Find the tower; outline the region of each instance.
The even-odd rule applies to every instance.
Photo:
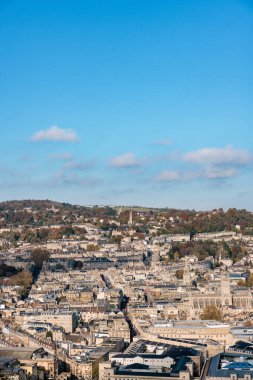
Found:
[[[222,261],[222,250],[221,245],[218,250],[219,254],[219,258],[218,261],[221,265]]]
[[[128,224],[130,226],[132,226],[133,222],[133,217],[132,208],[129,213],[129,217]]]
[[[183,277],[183,281],[184,285],[190,285],[191,283],[191,278],[189,270],[189,267],[188,258],[189,257],[185,256],[185,264]]]
[[[221,281],[220,285],[221,289],[221,305],[224,306],[231,306],[232,304],[232,295],[231,291],[229,275],[227,274],[226,274],[221,277]]]
[[[194,319],[196,316],[196,314],[194,306],[194,302],[191,294],[190,293],[189,299],[189,303],[188,318],[190,319]]]

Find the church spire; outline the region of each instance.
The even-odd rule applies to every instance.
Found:
[[[132,226],[133,222],[133,217],[132,208],[129,213],[129,217],[128,224],[130,226]]]

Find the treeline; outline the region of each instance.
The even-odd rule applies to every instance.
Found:
[[[19,291],[19,295],[23,298],[28,295],[28,291],[31,286],[33,277],[31,272],[20,268],[20,269],[7,265],[3,263],[3,264],[0,265],[0,285],[9,286],[18,286],[20,287]]]
[[[181,242],[173,243],[171,249],[168,251],[167,256],[170,260],[176,261],[186,256],[190,256],[192,255],[196,256],[199,260],[203,260],[210,256],[218,260],[219,256],[222,258],[229,258],[235,262],[243,258],[247,253],[247,248],[245,244],[236,240],[232,240],[229,244],[225,242],[217,243],[211,240],[195,240],[197,241],[191,240],[193,241]]]
[[[34,229],[27,227],[24,228],[20,231],[6,231],[1,234],[0,237],[5,239],[11,243],[14,244],[18,242],[37,243],[43,243],[49,240],[59,240],[63,238],[69,238],[75,236],[80,239],[84,239],[87,232],[85,228],[76,227],[68,226],[64,226],[59,228],[42,228]]]
[[[4,285],[7,286],[19,286],[20,288],[19,293],[22,298],[26,297],[29,290],[32,284],[33,277],[31,272],[26,270],[21,270],[20,272],[8,278],[4,281]]]
[[[50,257],[50,252],[45,249],[37,248],[32,251],[30,255],[30,258],[32,265],[29,271],[21,268],[16,268],[12,266],[8,265],[4,263],[0,264],[0,286],[20,286],[19,293],[22,299],[27,297],[33,281],[37,278],[42,267],[44,262],[48,261]]]
[[[199,260],[203,260],[207,257],[211,256],[214,257],[217,255],[218,249],[218,245],[217,243],[210,240],[203,241],[199,240],[195,241],[193,241],[173,243],[171,248],[168,252],[168,256],[170,260],[172,260],[176,261],[186,256],[192,256],[192,255],[196,256]]]
[[[118,224],[122,227],[128,224],[130,209],[123,208],[121,213],[117,214],[117,208],[109,207],[90,207],[74,205],[46,200],[26,200],[22,201],[12,201],[0,203],[0,227],[16,227],[23,226],[32,227],[62,225],[71,225],[84,222],[93,222],[99,227],[106,231],[119,228]],[[133,223],[133,228],[137,228],[136,232],[142,232],[146,233],[155,225],[160,227],[157,230],[157,235],[168,234],[189,233],[194,230],[198,233],[239,230],[245,233],[253,234],[253,213],[244,209],[238,210],[232,207],[226,211],[220,208],[209,211],[167,209],[148,209],[142,210],[132,209]],[[113,224],[114,219],[117,223]]]
[[[17,227],[21,225],[28,225],[33,227],[38,226],[61,224],[67,224],[65,225],[76,223],[81,218],[102,218],[110,216],[116,216],[116,210],[110,207],[89,207],[73,205],[66,203],[55,202],[48,200],[25,200],[21,201],[16,201],[0,202],[0,227],[6,227],[10,226]]]
[[[198,233],[206,233],[228,231],[240,231],[246,233],[253,233],[253,213],[244,209],[238,210],[234,208],[231,208],[226,211],[219,209],[206,212],[197,212],[189,210],[179,211],[177,215],[168,211],[161,213],[166,220],[163,226],[158,231],[158,235],[167,234],[187,234],[191,231]]]

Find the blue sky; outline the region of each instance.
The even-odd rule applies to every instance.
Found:
[[[250,0],[81,0],[39,0],[35,1],[1,0],[0,5],[0,127],[1,131],[0,200],[33,198],[38,199],[46,198],[80,204],[112,204],[158,206],[201,209],[237,207],[253,210],[252,188],[253,181],[253,6]]]

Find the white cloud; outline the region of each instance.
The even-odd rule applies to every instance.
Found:
[[[236,149],[229,145],[223,148],[205,148],[187,153],[183,155],[183,160],[190,163],[200,164],[217,165],[226,165],[230,164],[237,165],[246,165],[250,163],[252,159],[252,155],[248,151],[244,150]]]
[[[135,154],[130,152],[128,153],[122,154],[122,155],[111,158],[110,162],[113,167],[124,168],[140,166],[141,164],[141,162],[137,159]]]
[[[63,142],[76,142],[78,141],[78,137],[76,133],[76,132],[71,129],[64,129],[57,126],[51,126],[51,127],[45,130],[41,130],[37,132],[32,136],[31,140],[34,142],[46,141]]]

